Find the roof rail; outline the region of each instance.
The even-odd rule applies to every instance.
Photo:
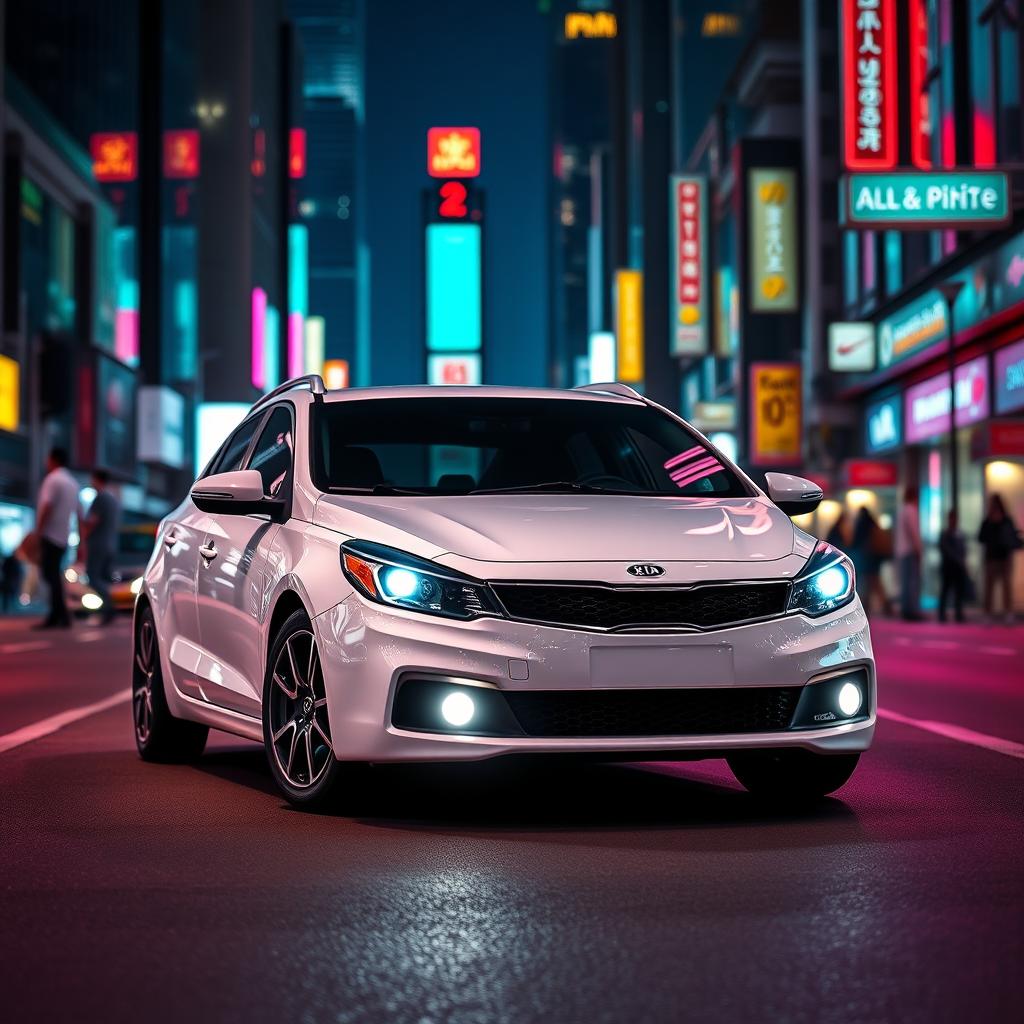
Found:
[[[323,395],[326,389],[322,377],[316,373],[294,378],[283,383],[261,397],[253,406],[251,412],[271,402],[283,394],[301,387],[308,387],[312,395]]]
[[[625,384],[612,381],[614,382],[594,383],[576,386],[573,390],[577,390],[615,395],[633,399],[640,401],[644,400],[642,395],[633,388]]]

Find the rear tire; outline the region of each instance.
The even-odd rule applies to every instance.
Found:
[[[265,750],[275,782],[290,803],[307,810],[320,810],[334,806],[343,781],[348,784],[364,766],[340,762],[336,759],[331,735],[323,673],[315,636],[308,616],[300,610],[291,614],[274,637],[268,657],[263,690],[263,726]]]
[[[754,751],[734,754],[727,759],[730,768],[739,782],[750,792],[759,797],[776,802],[805,802],[820,799],[842,787],[851,777],[858,764],[860,754],[825,755],[799,749],[786,750]]]
[[[162,763],[182,763],[196,760],[204,750],[208,735],[208,727],[176,718],[171,714],[166,701],[155,621],[151,610],[147,605],[139,613],[134,635],[132,690],[132,703],[134,734],[139,755],[146,761]]]

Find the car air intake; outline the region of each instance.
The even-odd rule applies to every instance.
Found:
[[[783,582],[766,583],[706,584],[683,588],[650,586],[621,587],[593,584],[492,584],[492,589],[511,618],[559,626],[612,630],[644,627],[708,629],[785,614],[790,584]]]
[[[607,737],[682,736],[784,731],[789,727],[800,693],[801,687],[723,687],[691,689],[586,691],[536,691],[504,692],[508,704],[524,733],[532,737]]]

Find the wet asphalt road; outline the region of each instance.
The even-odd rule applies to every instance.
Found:
[[[7,1021],[407,1021],[414,1022],[767,1020],[790,1021],[1009,1021],[1024,1017],[1019,976],[1024,957],[1024,629],[877,626],[883,718],[874,749],[839,797],[800,814],[769,813],[740,790],[721,762],[648,766],[381,768],[340,814],[316,816],[290,810],[274,790],[259,747],[215,734],[197,766],[147,766],[134,755],[126,699],[128,626],[43,638],[13,621],[0,623],[0,1019]],[[113,705],[4,752],[2,737],[53,715],[111,697]],[[904,718],[929,720],[929,731],[904,723]]]

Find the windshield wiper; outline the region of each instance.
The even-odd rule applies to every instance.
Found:
[[[469,491],[470,495],[511,493],[524,492],[562,492],[587,494],[610,493],[616,493],[603,487],[572,481],[551,481],[532,484],[513,486],[477,489]]]
[[[398,487],[390,484],[382,483],[370,487],[348,486],[332,486],[328,488],[329,493],[344,494],[358,494],[376,496],[424,496],[430,492],[417,489]]]

